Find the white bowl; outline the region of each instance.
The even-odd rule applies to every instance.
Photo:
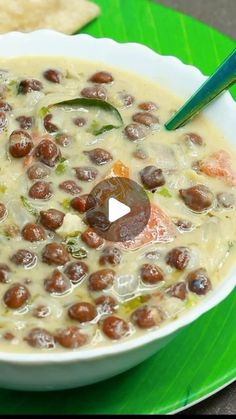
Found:
[[[236,266],[221,285],[207,296],[201,304],[195,307],[178,319],[159,329],[130,340],[98,348],[82,349],[60,353],[12,353],[0,352],[0,387],[24,390],[51,390],[71,388],[97,382],[120,373],[138,364],[157,351],[175,337],[176,333],[222,301],[233,289],[236,283]],[[205,79],[201,72],[195,67],[183,64],[175,57],[159,55],[150,49],[142,45],[133,43],[120,44],[110,39],[96,39],[87,35],[69,36],[49,30],[42,30],[26,34],[14,32],[0,36],[1,57],[38,56],[59,56],[76,57],[81,59],[97,61],[131,71],[163,85],[184,99],[188,98]],[[229,93],[225,93],[204,112],[225,135],[236,148],[235,125],[236,105]]]

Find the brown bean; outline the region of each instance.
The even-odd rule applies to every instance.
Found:
[[[39,80],[31,79],[25,79],[20,82],[18,88],[18,94],[24,94],[30,93],[34,91],[40,91],[43,89],[43,85],[42,84]]]
[[[192,170],[199,174],[201,171],[201,162],[198,160],[194,161],[193,161],[191,166]]]
[[[94,210],[90,212],[88,212],[89,216],[89,225],[92,225],[94,229],[96,229],[100,231],[106,231],[109,229],[110,225],[109,219],[108,218],[104,211],[101,211],[94,209],[94,204],[91,208]],[[85,241],[89,239],[90,239],[90,230],[87,238],[86,235],[86,231],[85,234]],[[91,200],[91,206],[93,202],[93,199],[91,199],[91,194],[88,199],[89,203]],[[89,245],[89,240],[87,244]],[[93,228],[92,231],[94,231]],[[87,204],[86,207],[88,206]],[[92,237],[93,239],[93,234]]]
[[[63,147],[67,147],[71,144],[72,140],[71,136],[68,134],[64,133],[60,133],[56,135],[55,139],[58,145],[62,146]]]
[[[59,188],[65,192],[70,194],[72,195],[76,195],[80,193],[81,192],[81,188],[77,185],[75,181],[71,180],[67,180],[59,184]]]
[[[101,148],[97,148],[89,151],[86,151],[82,152],[86,155],[87,155],[91,162],[97,165],[103,165],[108,163],[113,160],[113,158],[111,154],[107,151]]]
[[[64,245],[60,243],[53,242],[48,244],[44,247],[42,254],[42,258],[43,262],[48,264],[51,265],[65,265],[70,259],[69,255]]]
[[[198,295],[204,295],[212,289],[212,287],[211,282],[208,276],[207,272],[205,268],[199,268],[189,273],[187,277],[188,287],[190,291]]]
[[[87,264],[79,261],[80,262],[73,262],[68,265],[64,271],[64,272],[71,281],[73,284],[77,284],[81,282],[86,276],[87,275],[89,270]]]
[[[7,117],[5,112],[4,111],[0,111],[0,131],[2,131],[5,127],[7,124]]]
[[[122,101],[124,106],[127,107],[131,106],[134,103],[135,99],[133,95],[132,97],[132,95],[125,92],[120,92],[120,98]]]
[[[180,189],[179,191],[180,195],[184,202],[186,206],[187,206],[192,210],[196,212],[201,212],[207,209],[212,205],[214,197],[213,194],[207,186],[199,184],[186,189]]]
[[[10,104],[6,102],[0,101],[0,110],[5,112],[9,112],[10,111],[13,109],[11,105]]]
[[[198,146],[202,146],[204,143],[204,142],[203,138],[199,135],[195,133],[186,133],[184,136],[184,137],[187,142],[191,142],[193,144]]]
[[[112,75],[111,74],[111,73],[105,71],[101,71],[94,74],[90,77],[89,81],[91,81],[95,83],[101,84],[105,84],[112,83],[114,80]]]
[[[12,341],[15,337],[13,333],[9,332],[5,332],[3,336],[4,339],[8,341]]]
[[[111,296],[107,295],[101,295],[101,296],[95,299],[95,303],[102,315],[103,314],[110,314],[116,311],[118,304],[116,300]]]
[[[53,123],[51,122],[53,117],[53,115],[51,114],[47,114],[44,118],[44,127],[48,133],[54,133],[58,131],[59,130],[57,126]]]
[[[33,328],[24,339],[31,347],[41,349],[53,349],[55,346],[55,340],[52,334],[46,330],[42,328]]]
[[[60,158],[61,157],[61,153],[59,149],[55,143],[49,140],[45,139],[46,140],[42,140],[36,148],[35,152],[35,156],[43,163],[50,167],[54,167]]]
[[[81,323],[89,322],[93,320],[97,315],[97,311],[95,306],[92,304],[88,302],[81,302],[73,304],[70,308],[69,307],[68,314],[70,318],[78,321]]]
[[[141,170],[140,174],[141,180],[146,189],[151,190],[153,190],[165,184],[165,179],[162,170],[154,166],[148,166]]]
[[[22,231],[22,235],[25,240],[32,242],[45,240],[46,238],[46,234],[44,228],[38,224],[30,223],[29,223],[25,225]]]
[[[152,285],[164,280],[164,274],[160,267],[156,266],[158,265],[147,264],[143,264],[141,268],[141,276],[142,280],[144,283]]]
[[[134,141],[144,138],[146,134],[144,127],[142,125],[135,123],[133,123],[126,126],[124,131],[126,136],[129,140]]]
[[[74,168],[76,173],[77,178],[82,181],[93,181],[97,177],[98,173],[97,169],[90,167],[86,166],[84,167],[78,167]]]
[[[16,158],[20,158],[24,157],[29,154],[33,147],[33,142],[31,137],[29,133],[25,131],[20,130],[16,130],[11,133],[11,134],[9,138],[9,151],[12,156]]]
[[[27,303],[30,296],[30,294],[26,286],[22,285],[23,284],[16,283],[11,286],[5,293],[3,297],[4,302],[7,306],[8,307],[12,309],[17,309],[21,308]]]
[[[52,273],[50,277],[47,278],[44,282],[44,287],[46,291],[52,294],[60,295],[66,293],[70,288],[70,283],[64,275],[57,269],[55,269]]]
[[[90,87],[86,87],[82,89],[81,94],[83,97],[97,99],[102,100],[106,100],[107,97],[107,93],[105,88],[98,85],[97,85]]]
[[[180,231],[190,231],[192,228],[193,227],[192,222],[191,222],[187,220],[179,219],[174,222],[174,223]]]
[[[36,307],[35,307],[32,314],[34,316],[32,317],[41,318],[39,319],[47,317],[50,315],[50,308],[44,305],[40,305]]]
[[[101,291],[110,287],[111,287],[115,278],[115,271],[111,269],[103,269],[95,272],[90,275],[88,283],[89,289],[93,291]]]
[[[151,112],[157,110],[158,107],[157,106],[154,102],[148,101],[144,102],[143,102],[138,105],[139,108],[144,111]]]
[[[43,74],[44,78],[48,81],[52,83],[61,83],[62,76],[61,72],[55,69],[49,69],[43,72]]]
[[[37,259],[36,255],[32,252],[24,249],[20,249],[14,253],[10,259],[13,263],[17,265],[21,265],[27,267],[34,265],[37,260]]]
[[[28,171],[27,169],[27,174],[30,180],[35,180],[42,179],[50,175],[50,169],[42,163],[38,162],[29,167]]]
[[[7,214],[7,210],[6,206],[2,203],[0,203],[0,221],[1,221],[6,218]]]
[[[174,248],[167,253],[166,258],[166,262],[168,265],[181,271],[185,269],[187,266],[189,262],[190,258],[190,253],[189,248],[181,246],[179,247]]]
[[[88,342],[88,337],[86,334],[82,333],[80,329],[78,327],[74,326],[70,326],[65,329],[61,329],[57,331],[55,337],[57,342],[62,346],[66,348],[73,349],[79,348],[80,347],[84,345]]]
[[[137,149],[137,150],[133,152],[133,156],[138,159],[140,160],[144,160],[147,159],[148,155],[147,152],[142,149]]]
[[[99,264],[101,265],[105,265],[109,264],[115,266],[120,264],[122,258],[122,254],[119,248],[111,246],[106,246],[102,251],[101,255],[99,259]]]
[[[152,114],[148,112],[141,112],[134,114],[132,118],[134,122],[136,122],[144,125],[148,127],[150,127],[154,125],[159,123],[159,119],[155,116]]]
[[[127,322],[121,318],[114,316],[110,316],[105,319],[104,320],[102,324],[102,330],[105,335],[109,338],[113,340],[117,340],[120,339],[125,336],[128,335],[129,331],[129,326]]]
[[[0,283],[5,283],[9,282],[9,279],[11,271],[8,265],[6,264],[1,263],[0,266]]]
[[[162,316],[158,308],[157,307],[145,305],[135,310],[132,314],[131,318],[135,325],[136,325],[140,328],[144,329],[153,327],[160,324],[162,320]]]
[[[232,209],[234,207],[235,203],[235,199],[234,195],[228,192],[222,192],[217,194],[217,199],[219,206],[229,209],[230,208]]]
[[[45,211],[40,211],[40,221],[43,226],[50,230],[54,231],[60,227],[63,223],[63,222],[65,215],[64,213],[58,210],[54,209],[49,209]]]
[[[41,181],[37,181],[37,182],[33,184],[29,190],[29,196],[33,199],[42,199],[46,200],[51,198],[52,194],[51,188],[51,184],[47,182]]]
[[[33,122],[33,118],[29,116],[20,116],[16,118],[16,121],[19,122],[20,128],[23,130],[28,130],[32,128]]]
[[[86,119],[82,117],[77,117],[73,119],[74,124],[79,127],[84,127],[82,126],[86,125]]]
[[[89,209],[87,205],[89,203],[87,203],[89,195],[87,194],[85,194],[78,197],[73,198],[70,203],[72,208],[82,214],[83,213],[87,211]]]
[[[181,300],[185,300],[186,299],[187,291],[186,284],[183,282],[179,282],[175,284],[169,289],[169,294],[173,297],[177,298]]]
[[[97,234],[92,228],[89,228],[81,234],[81,239],[87,246],[91,248],[96,249],[101,246],[104,242],[104,240],[99,236]]]

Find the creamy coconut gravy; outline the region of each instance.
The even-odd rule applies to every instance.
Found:
[[[234,259],[236,158],[225,138],[202,115],[177,132],[167,132],[163,125],[182,102],[163,88],[135,75],[94,63],[58,58],[30,58],[0,60],[0,142],[0,243],[1,247],[0,272],[0,351],[43,351],[101,345],[132,337],[173,320],[203,300],[224,277]],[[87,227],[84,221],[86,197],[96,183],[110,176],[126,176],[144,186],[149,196],[152,207],[151,217],[154,221],[133,243],[125,244],[106,243]],[[56,106],[58,102],[81,97],[106,101],[118,110],[123,120],[123,125],[112,107],[108,112],[101,106],[88,106],[80,101],[74,106]],[[149,240],[156,223],[163,223],[154,243]],[[108,130],[107,124],[117,127]]]

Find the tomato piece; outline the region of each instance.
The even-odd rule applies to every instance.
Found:
[[[219,150],[208,157],[204,160],[199,162],[200,171],[211,177],[218,177],[223,179],[227,183],[232,186],[236,186],[236,174],[232,167],[232,163],[230,154],[223,150]]]
[[[151,210],[149,221],[147,225],[143,231],[136,237],[132,240],[119,243],[119,246],[124,249],[130,250],[134,250],[142,247],[151,243],[170,242],[174,240],[176,233],[176,229],[171,219],[168,215],[164,213],[162,209],[157,206],[152,205]]]
[[[31,167],[31,165],[34,160],[34,158],[32,154],[27,155],[26,157],[24,157],[23,162],[23,166],[26,170],[30,165]]]
[[[111,170],[106,177],[106,178],[115,177],[122,177],[129,178],[129,169],[122,161],[118,160],[113,164]]]

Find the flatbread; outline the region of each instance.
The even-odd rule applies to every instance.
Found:
[[[99,15],[100,8],[95,4],[86,0],[0,0],[0,33],[3,33],[11,31],[18,31],[27,32],[43,28],[52,29],[69,34],[73,33]]]

